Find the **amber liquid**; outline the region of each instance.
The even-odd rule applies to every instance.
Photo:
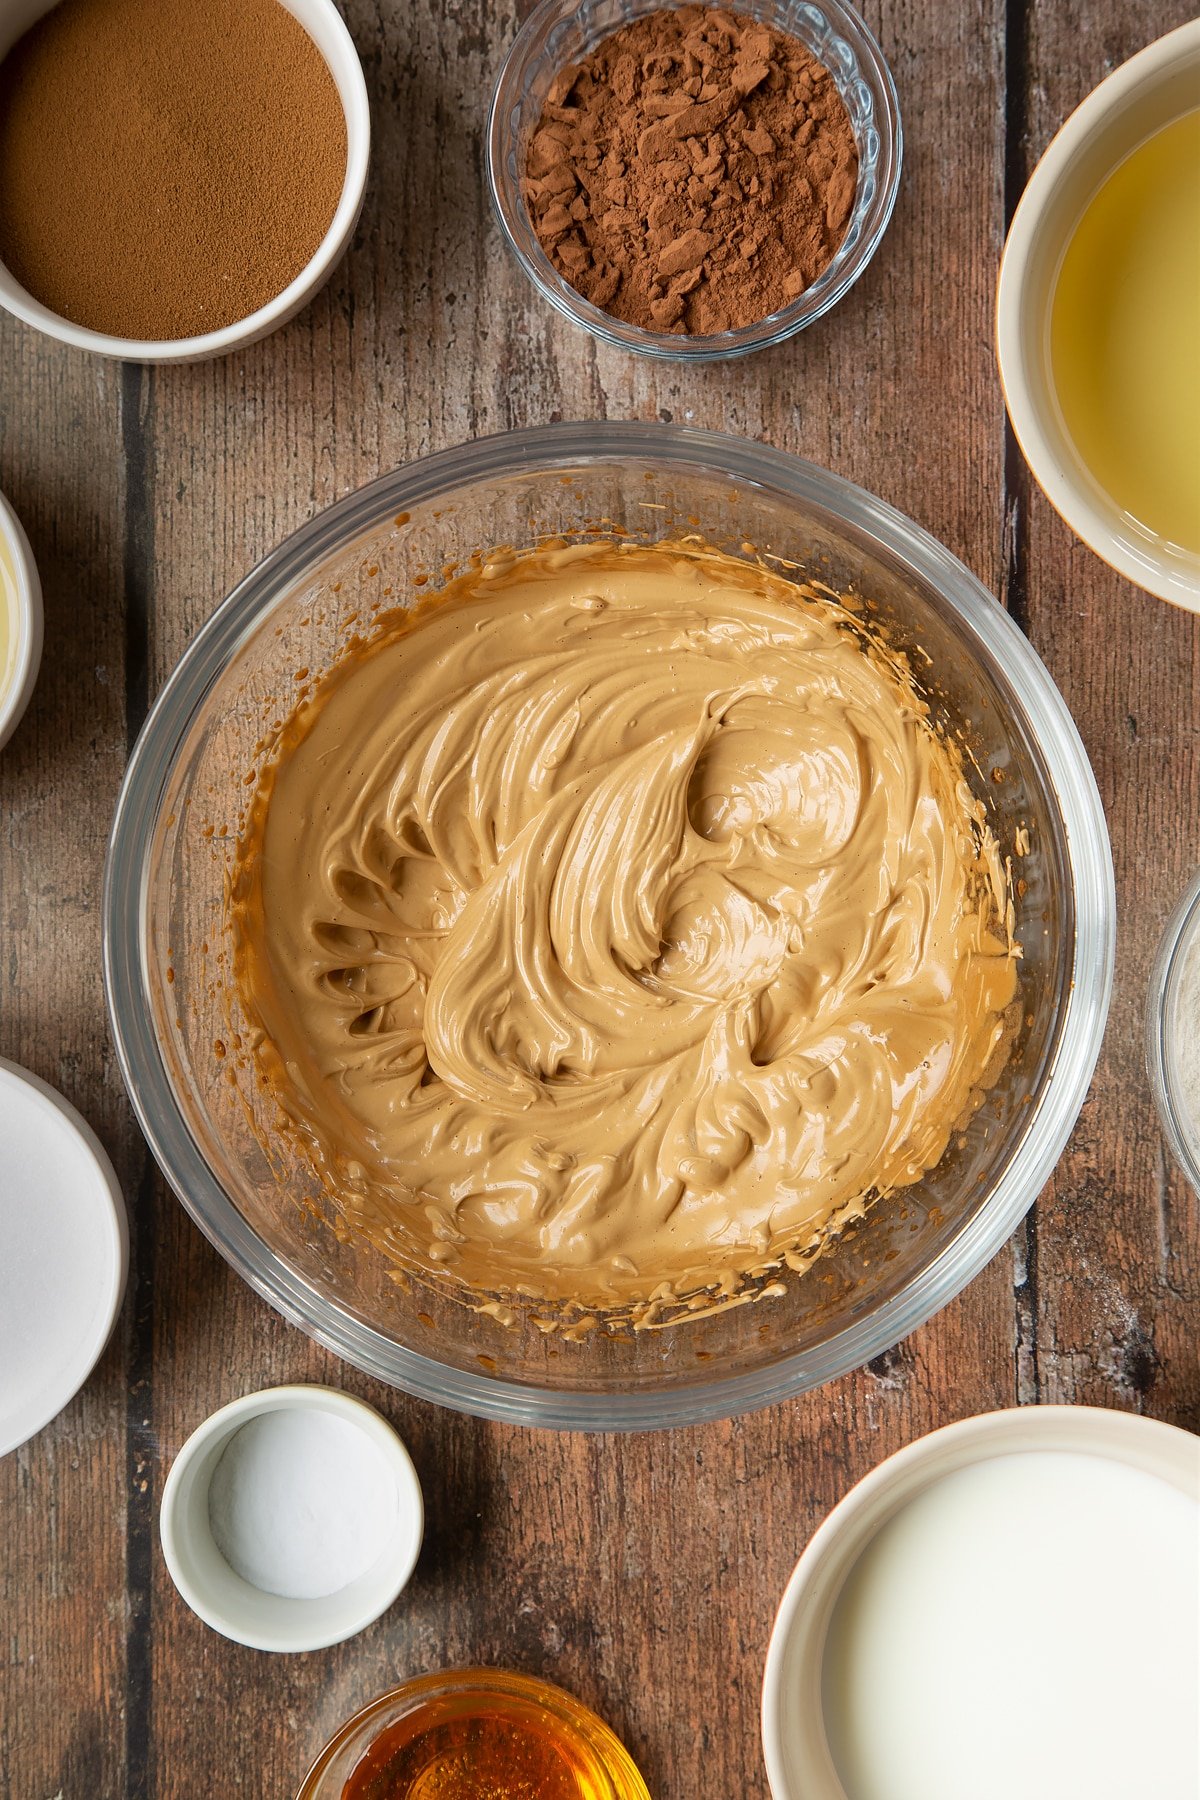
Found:
[[[341,1800],[626,1800],[627,1788],[609,1775],[591,1748],[544,1711],[498,1696],[436,1696],[382,1731],[364,1754],[345,1783]]]

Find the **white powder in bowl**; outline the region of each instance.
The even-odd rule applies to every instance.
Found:
[[[260,1590],[288,1598],[317,1599],[339,1591],[371,1569],[397,1528],[398,1502],[394,1476],[367,1434],[349,1421],[317,1408],[273,1410],[250,1420],[232,1436],[213,1473],[209,1491],[209,1523],[216,1546],[236,1573]]]

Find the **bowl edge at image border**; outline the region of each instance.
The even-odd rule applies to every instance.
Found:
[[[1169,914],[1156,948],[1148,986],[1145,1022],[1146,1063],[1152,1094],[1169,1150],[1194,1193],[1200,1198],[1200,1158],[1195,1141],[1181,1120],[1175,1072],[1168,1063],[1166,1036],[1171,1029],[1168,1010],[1177,997],[1177,984],[1181,974],[1183,958],[1200,946],[1200,868],[1197,869]]]
[[[825,1516],[809,1539],[785,1587],[772,1626],[761,1689],[761,1735],[771,1800],[848,1800],[828,1747],[821,1715],[820,1676],[828,1624],[841,1589],[873,1539],[905,1505],[942,1478],[994,1457],[1027,1452],[1061,1451],[1105,1457],[1168,1481],[1200,1503],[1200,1439],[1176,1425],[1117,1409],[1067,1404],[1032,1404],[1001,1409],[960,1420],[918,1437],[874,1466]],[[787,1679],[800,1657],[806,1691],[798,1697]],[[797,1766],[793,1747],[801,1743],[802,1762]]]
[[[899,193],[904,151],[903,127],[894,76],[872,29],[848,0],[817,0],[799,10],[819,16],[829,38],[856,54],[857,82],[875,81],[881,104],[874,126],[880,151],[876,193],[863,212],[863,235],[843,259],[844,243],[810,288],[782,309],[748,325],[713,335],[674,334],[628,324],[592,303],[567,280],[543,252],[531,227],[528,244],[522,242],[521,224],[529,217],[517,180],[515,197],[506,173],[518,147],[511,144],[508,123],[517,97],[511,92],[533,44],[568,12],[573,18],[595,0],[542,0],[523,21],[503,60],[492,95],[484,134],[488,198],[506,248],[538,297],[576,327],[609,346],[648,359],[685,364],[705,364],[732,360],[792,339],[832,311],[868,269],[889,227]],[[640,16],[654,10],[655,0],[643,0]],[[816,290],[819,304],[806,306],[806,297]],[[628,9],[613,31],[632,21]],[[761,11],[749,6],[750,17],[761,18]],[[773,28],[784,32],[785,26],[772,19]]]
[[[1087,491],[1094,482],[1062,423],[1058,433],[1079,467],[1067,469],[1042,420],[1055,403],[1051,394],[1045,407],[1033,396],[1042,389],[1026,347],[1032,328],[1026,324],[1026,283],[1044,214],[1056,198],[1058,184],[1090,142],[1102,135],[1106,122],[1139,87],[1171,72],[1181,51],[1195,57],[1200,80],[1200,21],[1197,17],[1150,43],[1105,77],[1065,120],[1038,162],[1022,194],[1006,236],[996,285],[994,331],[997,365],[1009,419],[1028,471],[1058,516],[1081,543],[1137,588],[1186,612],[1200,612],[1200,556],[1194,568],[1171,575],[1164,566],[1149,559],[1149,551],[1140,557],[1117,535],[1111,520]],[[1054,303],[1052,284],[1046,306]]]
[[[91,1162],[97,1190],[105,1198],[105,1235],[111,1260],[106,1264],[107,1300],[99,1315],[97,1328],[70,1373],[70,1387],[60,1385],[56,1403],[48,1414],[41,1408],[27,1416],[19,1437],[0,1442],[0,1459],[16,1451],[50,1425],[81,1393],[107,1349],[122,1310],[128,1279],[130,1256],[130,1238],[128,1212],[122,1187],[109,1155],[89,1122],[63,1093],[27,1067],[0,1056],[0,1072],[33,1092],[70,1130]]]
[[[20,519],[4,494],[0,492],[0,535],[7,547],[12,561],[14,622],[18,636],[16,655],[9,684],[0,690],[0,751],[16,730],[27,708],[37,682],[42,656],[44,636],[44,611],[41,581],[30,543]],[[6,603],[0,592],[0,607]]]
[[[187,364],[217,358],[254,345],[296,317],[329,280],[351,242],[365,199],[371,144],[370,110],[364,72],[350,32],[333,0],[279,0],[306,32],[334,81],[346,122],[346,170],[335,213],[312,256],[287,286],[252,314],[216,330],[178,339],[130,339],[75,324],[33,298],[0,260],[0,306],[29,326],[62,343],[105,358],[141,364]],[[318,15],[334,49],[332,54],[314,36],[309,24]],[[0,52],[1,61],[24,33],[20,31]],[[48,12],[57,0],[47,0],[40,13]]]

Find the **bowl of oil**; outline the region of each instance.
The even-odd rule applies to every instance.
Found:
[[[538,1796],[538,1800],[649,1800],[648,1791],[630,1756],[610,1728],[595,1714],[555,1685],[520,1673],[474,1667],[410,1679],[362,1709],[342,1727],[320,1753],[301,1786],[296,1800],[483,1800],[483,1796]]]
[[[997,303],[997,342],[1000,371],[1013,428],[1035,479],[1070,528],[1108,563],[1142,589],[1192,611],[1200,611],[1200,24],[1197,19],[1149,45],[1103,81],[1066,122],[1042,158],[1014,215],[1001,267]]]
[[[42,652],[43,622],[41,587],[29,542],[16,514],[0,494],[0,748],[8,740],[26,708],[37,677]]]

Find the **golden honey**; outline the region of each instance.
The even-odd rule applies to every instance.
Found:
[[[411,1684],[412,1704],[379,1732],[356,1763],[341,1789],[340,1800],[648,1800],[646,1789],[623,1747],[603,1723],[563,1691],[528,1678],[488,1671],[456,1678],[431,1678]]]

